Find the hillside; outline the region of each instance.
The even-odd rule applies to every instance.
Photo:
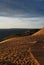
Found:
[[[44,65],[44,28],[41,29],[41,30],[36,33],[32,35],[33,39],[35,39],[37,41],[36,44],[35,44],[31,47],[32,51],[32,52],[36,58],[40,63],[42,65]]]
[[[7,65],[5,64],[10,65],[44,65],[44,28],[40,30],[34,34],[30,36],[29,35],[27,36],[16,37],[5,40],[1,42],[0,43],[0,64],[4,65],[3,64]]]
[[[33,34],[32,33],[32,37],[36,37],[39,38],[44,39],[44,28],[41,29],[37,32]]]
[[[33,34],[32,35],[32,36],[43,35],[44,35],[44,28],[41,29],[37,32]]]
[[[31,51],[31,45],[37,42],[30,38],[32,37],[29,36],[23,36],[25,37],[20,37],[8,39],[4,41],[0,42],[0,65],[2,64],[3,65],[33,65],[31,64],[36,65],[41,65],[39,63],[34,56]]]

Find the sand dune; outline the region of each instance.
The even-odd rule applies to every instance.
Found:
[[[40,65],[44,65],[44,28],[42,29],[36,33],[31,36],[37,41],[36,44],[33,45],[31,49],[32,49],[32,52],[36,58],[40,63]]]
[[[32,36],[43,35],[44,35],[44,28],[42,28],[42,29],[32,35]]]
[[[24,36],[22,37],[16,37],[8,39],[5,40],[0,42],[0,44],[3,44],[9,42],[14,42],[18,44],[24,44],[24,43],[27,44],[33,44],[37,42],[30,36]],[[18,42],[19,42],[20,43],[18,43]]]
[[[44,57],[43,53],[44,55],[43,51],[44,53],[44,28],[42,29],[36,33],[31,36],[17,37],[12,38],[5,40],[1,42],[0,43],[0,63],[2,63],[2,64],[3,65],[3,63],[8,63],[7,65],[9,65],[10,62],[10,64],[14,65],[12,64],[17,65],[43,65],[44,61],[43,63]],[[37,60],[38,60],[38,61],[37,62]]]
[[[42,65],[44,65],[44,42],[40,43],[33,44],[35,45],[33,46],[32,46],[31,50],[32,48],[32,52],[36,58],[40,63]]]
[[[21,37],[8,39],[4,41],[0,42],[0,63],[2,63],[2,64],[3,65],[3,63],[6,64],[8,63],[8,65],[9,65],[9,62],[11,64],[14,65],[12,64],[16,65],[14,64],[19,65],[33,65],[31,64],[36,65],[41,65],[39,63],[31,52],[30,49],[31,49],[31,45],[35,43],[36,43],[36,41],[30,38],[32,37],[29,36],[23,36],[25,37]]]

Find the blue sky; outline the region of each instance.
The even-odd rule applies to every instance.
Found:
[[[0,0],[0,28],[40,28],[44,27],[44,0]]]

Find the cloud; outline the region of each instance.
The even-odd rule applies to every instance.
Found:
[[[44,27],[44,18],[39,18],[41,17],[37,18],[36,17],[30,18],[22,18],[18,17],[20,18],[7,17],[0,17],[0,28],[39,28]]]
[[[8,16],[13,17],[18,17],[16,16],[21,17],[36,17],[40,16],[38,17],[42,16],[40,17],[44,16],[44,0],[0,0],[0,16],[6,16],[10,17]]]

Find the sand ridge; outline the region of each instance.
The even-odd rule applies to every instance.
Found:
[[[44,28],[41,29],[37,32],[31,35],[33,36],[40,35],[44,35]]]
[[[38,37],[38,34],[39,36],[44,35],[43,31],[44,32],[44,29],[42,29],[36,33],[37,33],[33,34],[33,36],[24,36],[24,37],[18,37],[18,38],[16,38],[14,37],[14,38],[12,38],[5,40],[4,41],[0,42],[0,61],[3,63],[4,61],[9,62],[10,61],[13,64],[13,63],[17,65],[20,64],[20,65],[23,65],[24,64],[24,65],[26,64],[26,65],[29,65],[30,64],[30,65],[33,64],[33,65],[41,65],[41,64],[39,64],[39,62],[37,61],[40,58],[36,59],[37,57],[33,55],[33,50],[31,49],[30,43],[31,45],[33,45],[33,47],[32,47],[34,49],[34,45],[36,44],[36,45],[38,45],[38,43],[40,43],[40,38],[39,41],[39,42],[37,37]],[[34,38],[32,37],[35,36]],[[44,36],[42,36],[44,38]],[[41,39],[42,41],[44,41]],[[31,49],[31,52],[30,49]],[[35,60],[37,60],[35,61]],[[37,36],[37,37],[36,36]],[[35,39],[36,38],[36,39]],[[37,40],[36,40],[37,39]],[[39,49],[38,49],[39,50]],[[3,64],[2,65],[3,65]]]

